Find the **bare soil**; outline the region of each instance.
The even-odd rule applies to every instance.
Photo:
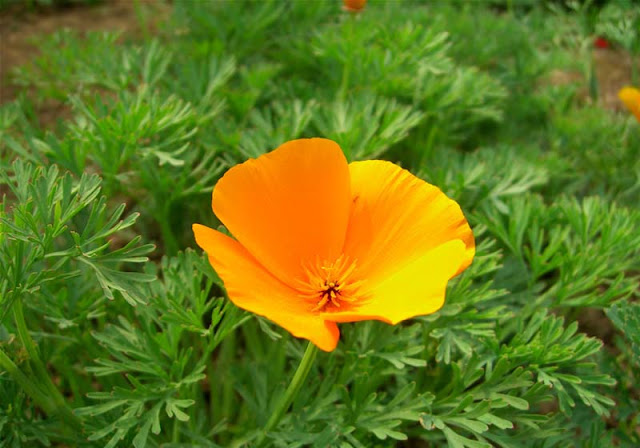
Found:
[[[603,108],[614,110],[621,110],[625,108],[618,97],[618,92],[622,87],[631,85],[631,77],[632,71],[631,66],[632,60],[630,56],[627,52],[620,49],[612,48],[595,48],[593,52],[594,61],[599,88],[600,102]]]
[[[20,89],[13,86],[10,81],[11,68],[29,63],[38,56],[39,50],[33,42],[36,37],[52,33],[63,28],[67,28],[83,33],[91,31],[120,31],[125,36],[137,36],[143,32],[136,13],[136,2],[132,0],[105,0],[94,5],[86,4],[63,8],[50,8],[31,11],[14,7],[0,13],[0,105],[15,98]],[[170,5],[164,0],[138,0],[139,8],[152,19],[149,25],[153,29],[162,19],[167,17],[170,11]]]
[[[631,85],[632,73],[631,63],[632,59],[626,51],[616,48],[594,48],[592,52],[592,58],[595,69],[595,74],[598,85],[598,101],[601,107],[608,110],[621,111],[626,109],[618,97],[618,92],[622,87]],[[556,69],[551,71],[541,80],[541,84],[559,85],[575,84],[578,86],[577,95],[578,100],[585,103],[591,102],[588,81],[580,71],[572,71]]]

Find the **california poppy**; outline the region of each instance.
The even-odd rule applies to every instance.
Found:
[[[471,264],[475,251],[473,234],[459,206],[438,189],[389,162],[376,160],[348,163],[340,147],[331,140],[314,138],[289,141],[271,152],[233,167],[219,180],[213,191],[212,206],[214,212],[235,238],[199,224],[193,224],[196,242],[207,252],[210,262],[224,283],[229,297],[237,306],[268,318],[298,337],[306,338],[325,351],[334,350],[340,337],[337,323],[374,319],[393,324],[415,316],[433,313],[443,305],[447,281]]]
[[[367,0],[343,0],[343,9],[347,11],[353,12],[357,12],[363,9],[365,6]]]
[[[596,48],[605,49],[610,47],[609,43],[605,38],[601,37],[596,37],[594,41],[594,45]]]
[[[640,122],[640,90],[632,87],[624,87],[619,91],[618,95],[619,97],[630,111],[634,114],[638,121]]]

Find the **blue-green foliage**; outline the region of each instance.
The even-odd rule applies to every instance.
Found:
[[[173,1],[173,15],[154,37],[124,40],[120,34],[58,32],[40,41],[41,55],[30,64],[13,70],[12,82],[26,89],[18,99],[0,107],[0,447],[74,446],[87,447],[240,447],[254,444],[303,355],[305,345],[265,319],[243,312],[224,297],[224,286],[194,243],[190,227],[195,221],[218,227],[210,208],[211,189],[227,168],[297,137],[324,136],[339,142],[349,160],[380,158],[393,161],[440,188],[461,205],[473,228],[478,250],[473,265],[449,284],[445,306],[437,313],[392,326],[377,322],[342,323],[339,347],[330,354],[320,353],[290,410],[265,440],[266,447],[369,447],[414,446],[465,448],[578,447],[638,446],[639,325],[640,215],[636,205],[640,186],[640,123],[579,99],[580,87],[593,93],[591,57],[586,46],[595,30],[637,53],[637,12],[623,0],[612,2],[600,12],[575,1],[563,8],[529,2],[370,2],[360,15],[342,12],[339,1]],[[46,126],[37,119],[42,101],[59,101],[73,117]],[[570,85],[552,85],[547,78],[552,70],[577,70],[583,77]],[[600,313],[594,329],[582,316],[589,311]],[[80,425],[68,428],[71,408]]]

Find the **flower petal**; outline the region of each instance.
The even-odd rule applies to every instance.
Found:
[[[413,261],[380,282],[369,287],[367,297],[361,304],[354,304],[350,309],[343,312],[329,312],[321,314],[324,318],[338,322],[349,322],[372,319],[380,320],[392,324],[417,316],[430,314],[440,309],[444,302],[447,281],[457,273],[461,265],[466,262],[466,246],[461,240],[455,240],[445,243]]]
[[[461,240],[466,248],[462,263],[457,268],[456,274],[468,267],[475,253],[475,245],[472,232],[458,204],[449,198],[436,187],[423,181],[405,170],[389,162],[375,160],[350,163],[352,199],[353,203],[344,252],[357,262],[359,277],[376,283],[432,250],[451,240]]]
[[[223,281],[230,300],[239,307],[267,318],[289,331],[292,335],[310,340],[322,350],[331,351],[336,347],[339,337],[339,331],[336,324],[325,320],[316,313],[310,311],[315,304],[306,303],[296,291],[281,282],[262,267],[238,242],[215,230],[195,223],[193,229],[197,244],[208,253],[210,263]]]
[[[343,9],[346,11],[353,12],[357,12],[361,10],[365,7],[366,3],[366,0],[343,0]]]
[[[624,87],[619,91],[618,95],[619,97],[630,111],[634,114],[638,121],[640,121],[640,90],[632,87]]]
[[[290,141],[271,152],[233,167],[221,178],[214,190],[212,204],[214,212],[234,236],[261,265],[283,282],[290,284],[293,279],[303,276],[303,263],[320,259],[332,260],[339,256],[344,243],[350,208],[350,185],[348,164],[340,147],[333,141],[315,138]]]

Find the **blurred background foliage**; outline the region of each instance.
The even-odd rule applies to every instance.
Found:
[[[381,158],[398,163],[458,200],[474,228],[479,253],[472,267],[452,282],[442,311],[394,327],[375,322],[341,325],[343,336],[336,352],[319,355],[308,383],[268,441],[271,446],[410,447],[635,447],[640,445],[638,274],[640,270],[640,126],[630,115],[605,109],[606,84],[599,76],[593,38],[603,37],[620,58],[629,57],[627,80],[638,80],[640,13],[634,1],[488,1],[484,2],[370,1],[360,14],[345,13],[339,1],[172,1],[160,19],[146,3],[135,3],[140,33],[55,31],[36,40],[40,52],[28,63],[13,68],[6,80],[17,94],[0,108],[0,447],[73,446],[250,447],[303,354],[304,344],[265,320],[239,310],[224,298],[223,286],[193,242],[192,222],[218,227],[210,208],[210,190],[227,168],[297,137],[324,136],[339,142],[349,160]],[[71,2],[1,0],[0,7],[38,7]],[[41,113],[53,101],[61,112],[52,119]]]

